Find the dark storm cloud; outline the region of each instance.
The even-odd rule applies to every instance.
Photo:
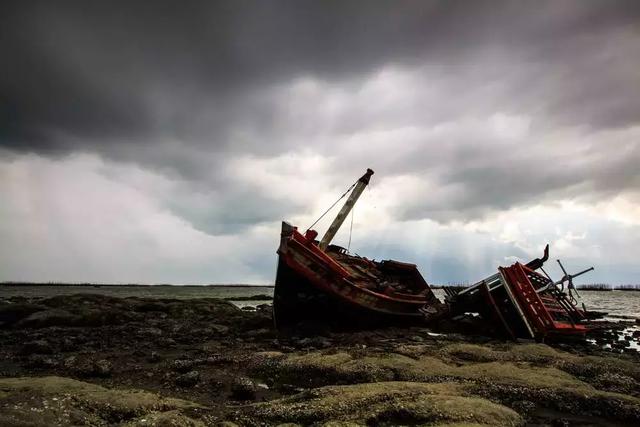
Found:
[[[637,2],[498,2],[310,2],[199,2],[34,2],[4,2],[0,32],[0,49],[6,53],[0,85],[2,96],[2,143],[18,149],[92,148],[110,152],[120,145],[152,143],[155,137],[169,134],[191,142],[215,134],[213,144],[224,146],[229,126],[240,116],[252,113],[242,97],[260,87],[307,73],[336,81],[391,62],[408,63],[425,61],[465,66],[462,57],[492,46],[506,48],[515,58],[523,57],[536,63],[564,63],[570,73],[572,61],[600,54],[603,47],[617,53],[618,45],[602,46],[602,38],[622,29],[633,31],[640,7]],[[584,107],[612,90],[618,96],[621,88],[611,86],[611,82],[596,83],[593,76],[575,76],[576,87],[568,87],[568,96],[551,98],[549,108],[557,113]],[[638,116],[637,97],[626,96],[594,118],[603,123],[621,124]],[[270,122],[268,112],[255,111],[249,120]],[[520,82],[524,97],[537,95],[527,94],[527,81]]]
[[[633,250],[639,243],[640,158],[640,2],[636,1],[124,1],[22,1],[0,1],[0,242],[0,278],[33,280],[226,281],[239,279],[271,281],[277,222],[284,218],[303,226],[312,222],[368,166],[377,172],[355,216],[353,251],[419,262],[438,281],[472,279],[507,261],[504,254],[529,258],[548,242],[579,265],[610,264],[613,280],[635,276]]]
[[[184,183],[183,196],[169,206],[199,228],[213,233],[232,232],[244,225],[280,217],[303,208],[237,181],[225,167],[232,155],[253,155],[267,159],[306,146],[326,157],[336,156],[346,135],[368,134],[369,128],[403,126],[429,127],[471,116],[485,117],[499,111],[529,116],[537,136],[561,126],[580,126],[593,131],[630,126],[640,121],[640,99],[632,88],[640,87],[638,68],[640,3],[633,1],[472,2],[446,1],[359,1],[99,2],[87,1],[37,2],[4,2],[0,14],[0,51],[5,53],[0,81],[0,143],[5,149],[49,155],[81,151],[143,165]],[[563,164],[550,164],[544,176],[517,152],[533,141],[506,147],[494,143],[494,136],[478,134],[472,129],[453,135],[416,137],[414,150],[403,156],[358,153],[363,167],[378,164],[386,174],[428,174],[439,186],[456,190],[428,203],[406,203],[399,218],[471,218],[571,186],[587,185],[591,190],[605,192],[633,186],[638,174],[632,171],[639,152],[632,149],[626,159],[612,159],[605,147],[591,147],[604,161],[592,161],[583,166],[563,156],[575,146],[568,144],[553,152],[562,155]],[[382,98],[346,105],[338,116],[324,120],[317,106],[324,94],[316,94],[291,111],[291,86],[298,78],[311,78],[356,98],[369,78],[389,65],[425,71],[414,80],[416,99],[409,103],[402,99],[381,107]],[[352,157],[337,161],[336,175],[355,166]],[[203,208],[197,200],[204,193],[215,206]],[[322,142],[310,142],[324,125],[327,129]],[[546,161],[540,154],[533,161]]]

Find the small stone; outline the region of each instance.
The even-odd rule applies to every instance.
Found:
[[[65,337],[62,341],[61,346],[61,350],[64,352],[73,352],[78,350],[78,346],[74,340],[68,337]]]
[[[220,354],[213,354],[209,356],[203,361],[203,362],[209,365],[218,365],[223,364],[230,361],[229,360],[228,358]]]
[[[163,334],[162,330],[158,328],[150,327],[148,328],[142,328],[137,331],[137,334],[141,336],[156,337],[161,337]]]
[[[162,337],[158,342],[161,346],[166,347],[172,347],[176,345],[176,341],[174,340],[175,339]]]
[[[424,338],[420,336],[416,335],[411,337],[410,336],[410,340],[416,342],[424,342]]]
[[[161,359],[161,357],[159,353],[155,351],[152,351],[149,355],[147,359],[149,362],[154,363],[159,362]]]
[[[96,361],[93,365],[93,375],[100,377],[109,377],[111,374],[113,369],[112,364],[108,361],[104,359],[101,359]]]
[[[200,380],[200,373],[197,371],[191,371],[177,377],[175,380],[176,384],[183,387],[192,387],[196,385]]]
[[[246,335],[250,337],[262,337],[271,336],[273,335],[273,331],[269,329],[265,328],[259,328],[261,329],[253,330],[246,332]]]
[[[16,326],[20,328],[38,328],[54,326],[66,326],[73,325],[76,319],[68,311],[57,309],[52,309],[50,310],[38,311],[19,321]]]
[[[194,364],[195,363],[191,360],[185,359],[178,359],[173,361],[173,369],[178,372],[185,373],[189,371],[193,368]]]
[[[68,369],[71,369],[75,367],[77,363],[77,357],[75,356],[69,356],[63,360],[63,366]]]
[[[294,394],[299,393],[305,390],[304,388],[298,387],[294,385],[288,384],[284,383],[286,384],[282,384],[278,385],[278,391],[284,394]]]
[[[314,346],[318,348],[329,348],[333,346],[333,342],[330,340],[326,338],[322,337],[317,337],[312,340],[313,347]]]
[[[212,324],[210,325],[209,326],[209,330],[211,334],[216,335],[226,335],[229,331],[229,327],[228,327],[224,325],[216,324]]]
[[[210,379],[207,384],[209,388],[213,391],[217,392],[223,389],[225,385],[224,382],[214,379]]]
[[[32,354],[27,359],[27,365],[34,368],[54,368],[58,366],[58,362],[50,357],[44,355],[36,354]]]
[[[24,344],[22,348],[22,354],[52,354],[53,350],[47,341],[43,340],[34,340],[36,341],[31,341]]]
[[[312,345],[312,340],[309,338],[303,338],[301,339],[295,340],[295,344],[298,346],[303,347],[307,346]]]
[[[244,377],[236,377],[232,383],[231,388],[232,398],[239,400],[251,400],[255,398],[256,391],[256,387],[254,383],[251,379]]]

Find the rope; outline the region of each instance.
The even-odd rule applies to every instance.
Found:
[[[352,239],[352,234],[353,224],[355,205],[352,209],[351,214],[351,221],[349,235],[349,239],[348,243],[347,252],[349,252]]]
[[[307,228],[308,231],[310,229],[314,226],[339,202],[342,199],[353,189],[358,182],[359,181],[356,181],[325,211],[312,225]]]

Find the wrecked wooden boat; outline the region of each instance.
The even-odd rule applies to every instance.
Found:
[[[369,181],[373,171],[369,169],[343,196],[351,192],[346,202],[321,240],[316,240],[317,232],[310,229],[303,234],[294,226],[283,221],[280,244],[277,252],[279,258],[274,293],[273,311],[276,328],[281,329],[303,325],[327,326],[333,328],[361,328],[402,323],[421,322],[446,310],[446,306],[438,300],[414,264],[390,260],[379,262],[348,253],[346,249],[330,243]]]
[[[339,200],[349,194],[348,199],[321,240],[317,240],[318,233],[310,227],[303,235],[295,226],[283,222],[278,252],[278,263],[274,294],[273,310],[276,327],[281,330],[311,326],[332,329],[359,329],[412,323],[427,326],[449,325],[464,318],[454,330],[458,332],[477,333],[480,328],[483,334],[501,336],[512,339],[534,339],[538,341],[565,336],[584,336],[589,329],[585,322],[588,317],[586,310],[579,309],[572,293],[573,285],[572,279],[593,269],[588,269],[574,275],[568,275],[560,263],[565,275],[555,283],[542,268],[549,256],[549,248],[547,244],[542,258],[537,258],[525,264],[516,263],[508,267],[499,267],[498,272],[466,288],[444,288],[446,296],[444,303],[437,298],[414,264],[391,260],[377,261],[349,253],[345,248],[330,243],[367,185],[374,171],[369,170],[343,194]],[[568,293],[563,289],[566,281]]]
[[[521,338],[541,341],[572,336],[583,336],[590,330],[587,321],[589,317],[586,310],[577,308],[577,302],[571,293],[575,291],[572,280],[576,277],[592,270],[592,267],[574,275],[567,274],[559,260],[558,262],[565,274],[561,280],[554,282],[542,268],[549,255],[549,246],[546,245],[543,258],[538,258],[526,264],[516,263],[508,267],[499,267],[497,273],[482,280],[471,286],[464,289],[445,288],[446,302],[450,309],[450,315],[455,316],[467,312],[476,312],[487,320],[491,320],[496,329],[496,333],[515,340]],[[567,281],[567,293],[563,288]],[[535,270],[541,270],[543,274]]]

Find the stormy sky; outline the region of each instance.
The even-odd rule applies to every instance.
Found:
[[[378,259],[394,258],[417,263],[428,281],[440,283],[474,281],[492,273],[495,267],[539,256],[545,243],[573,271],[593,265],[597,268],[584,282],[640,283],[640,2],[634,1],[196,1],[2,1],[0,15],[0,280],[177,283],[272,283],[282,219],[306,228],[369,167],[377,172],[354,210],[351,252]],[[334,243],[348,245],[349,224],[338,235]],[[331,215],[316,226],[323,233]]]

